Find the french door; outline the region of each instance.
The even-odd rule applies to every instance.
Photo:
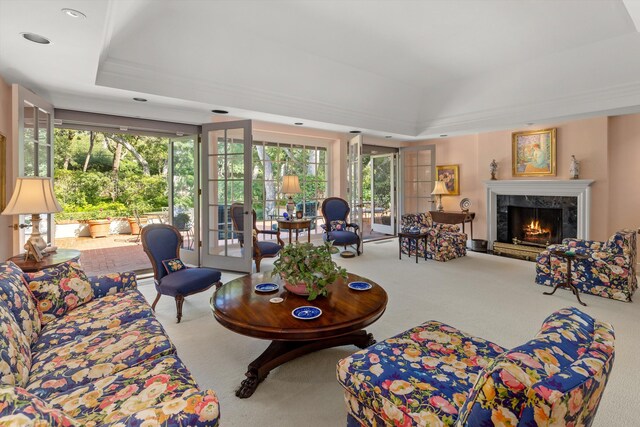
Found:
[[[252,126],[250,120],[202,124],[202,185],[203,189],[202,202],[202,240],[203,244],[202,257],[202,264],[220,269],[247,272],[251,272],[253,248],[252,227]],[[230,208],[233,203],[243,203],[243,222],[242,231],[235,229],[232,223]],[[240,246],[240,240],[244,242],[243,247]]]
[[[360,240],[362,243],[363,223],[363,209],[362,172],[362,135],[358,135],[349,140],[348,153],[348,177],[349,183],[348,187],[349,203],[351,209],[350,216],[350,221],[358,225],[359,229]],[[361,245],[361,251],[365,250],[362,244]]]
[[[395,165],[396,157],[394,153],[389,154],[375,155],[371,156],[371,225],[372,231],[393,235],[395,234],[396,203],[395,202]]]
[[[168,176],[169,210],[170,214],[168,219],[170,224],[174,225],[182,235],[183,241],[180,253],[182,260],[189,264],[200,265],[199,253],[200,245],[200,230],[199,223],[200,219],[199,194],[199,154],[198,134],[171,139],[169,143],[169,165]]]

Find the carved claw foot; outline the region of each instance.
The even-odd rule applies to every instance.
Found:
[[[251,396],[255,391],[257,387],[260,382],[256,374],[249,372],[246,373],[247,379],[243,380],[240,386],[236,392],[236,396],[240,398],[247,398]]]

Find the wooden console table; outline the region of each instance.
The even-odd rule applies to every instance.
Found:
[[[24,254],[13,256],[6,261],[12,261],[25,272],[36,272],[46,268],[53,267],[68,261],[79,258],[81,254],[80,251],[73,249],[57,249],[57,251],[50,254],[50,255],[43,257],[42,261],[38,262],[31,259],[24,261]]]
[[[434,222],[446,224],[462,224],[462,232],[465,233],[465,223],[470,223],[470,239],[473,239],[473,221],[475,217],[475,212],[449,211],[430,211],[431,216]]]

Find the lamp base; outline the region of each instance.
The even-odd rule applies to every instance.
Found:
[[[439,212],[445,211],[444,210],[442,203],[442,196],[440,195],[436,195],[436,210]]]
[[[295,204],[291,196],[288,199],[286,206],[287,214],[288,212],[289,217],[293,219],[294,218],[295,210]]]
[[[39,229],[40,225],[41,218],[39,214],[32,214],[32,229],[31,234],[27,242],[31,242],[33,245],[41,250],[45,249],[47,247],[47,243],[43,239]]]

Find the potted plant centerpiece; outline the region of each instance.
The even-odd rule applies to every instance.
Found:
[[[280,256],[274,263],[273,275],[279,275],[285,283],[285,288],[295,294],[308,296],[309,301],[314,300],[318,295],[326,296],[328,292],[327,286],[340,278],[347,279],[346,269],[338,266],[330,256],[338,250],[330,242],[326,242],[322,245],[316,246],[310,243],[296,243],[285,246],[280,252]]]

